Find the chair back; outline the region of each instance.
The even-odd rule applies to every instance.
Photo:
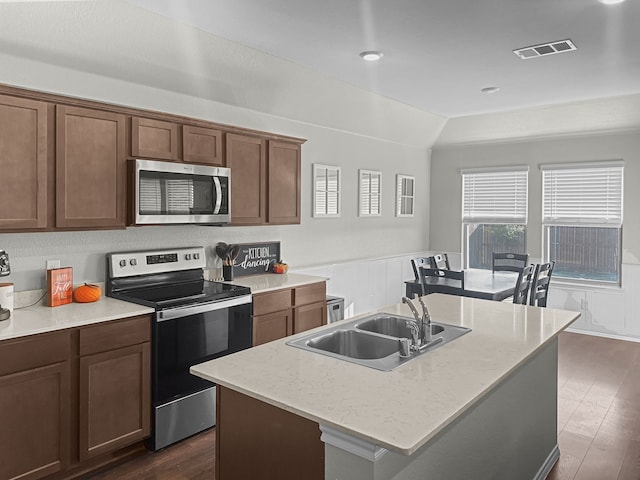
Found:
[[[437,277],[450,279],[455,281],[456,284],[451,286],[464,290],[464,271],[456,271],[448,269],[434,268],[427,268],[423,267],[419,270],[421,274],[420,282],[422,286],[423,294],[424,295],[431,293],[429,290],[429,283],[427,280],[428,277]]]
[[[535,266],[532,264],[521,269],[517,279],[513,297],[513,304],[519,304],[526,305],[530,289],[534,275]]]
[[[551,261],[552,262],[541,264],[537,264],[534,273],[532,283],[529,304],[532,305],[542,307],[546,307],[547,303],[548,291],[555,262]]]
[[[426,268],[432,267],[432,262],[433,264],[432,257],[417,257],[412,259],[411,258],[411,263],[415,277],[415,281],[420,281],[420,277],[419,268],[422,267],[428,267]]]
[[[494,253],[492,255],[492,269],[494,272],[499,271],[510,271],[519,273],[527,265],[528,259],[528,254],[506,253]]]
[[[450,270],[450,265],[447,253],[443,253],[441,254],[437,254],[430,257],[432,259],[431,268],[440,269],[445,269]]]

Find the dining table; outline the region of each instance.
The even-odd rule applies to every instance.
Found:
[[[501,301],[513,295],[518,276],[518,272],[502,271],[494,272],[488,269],[464,268],[464,288],[460,288],[460,281],[443,277],[425,277],[425,294],[442,293],[475,298]],[[423,289],[420,280],[405,281],[406,289],[406,296],[412,299],[414,295],[423,295]]]

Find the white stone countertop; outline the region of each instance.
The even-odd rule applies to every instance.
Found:
[[[38,305],[20,309],[14,309],[11,316],[8,320],[0,321],[0,341],[3,340],[59,330],[141,315],[155,312],[152,308],[118,300],[103,296],[97,302],[89,303],[72,303],[54,307]]]
[[[391,371],[381,371],[286,345],[292,337],[278,340],[192,367],[193,373],[254,398],[404,455],[410,455],[471,407],[504,379],[579,317],[579,313],[547,308],[541,308],[439,294],[424,297],[433,321],[469,327],[472,331]],[[411,316],[409,308],[404,303],[383,308],[377,311]],[[297,335],[308,335],[309,331]]]
[[[315,276],[292,273],[279,274],[270,273],[265,274],[246,276],[236,276],[233,281],[223,282],[251,288],[252,294],[260,293],[287,288],[290,288],[318,282],[327,281],[326,277]]]

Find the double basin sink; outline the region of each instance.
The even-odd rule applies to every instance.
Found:
[[[451,341],[472,330],[469,328],[434,322],[431,325],[432,340],[430,344],[407,357],[400,356],[400,339],[411,339],[411,330],[406,321],[414,318],[382,313],[372,315],[349,322],[341,323],[333,327],[288,341],[287,344],[295,347],[381,370],[390,371],[411,360]]]

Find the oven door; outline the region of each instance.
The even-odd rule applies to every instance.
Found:
[[[211,388],[214,384],[189,373],[190,366],[248,348],[252,346],[252,304],[250,294],[218,302],[158,311],[154,325],[153,360],[153,401],[155,407],[208,388]]]

